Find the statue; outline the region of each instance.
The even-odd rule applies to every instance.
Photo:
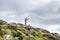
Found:
[[[30,19],[26,17],[25,20],[25,25],[27,25],[27,20]]]

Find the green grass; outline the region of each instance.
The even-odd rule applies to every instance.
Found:
[[[18,23],[8,23],[2,20],[0,20],[0,26],[1,24],[0,29],[0,40],[4,40],[3,39],[4,34],[8,34],[11,35],[12,40],[14,40],[14,35],[19,35],[20,40],[51,40],[49,39],[56,40],[60,40],[60,35],[59,35],[56,33],[51,33],[48,31],[43,29],[37,28],[35,28],[29,25],[26,25]]]

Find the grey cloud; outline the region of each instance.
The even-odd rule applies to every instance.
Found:
[[[32,10],[28,10],[21,0],[15,1],[17,0],[0,0],[0,11],[12,11],[17,13],[8,13],[6,14],[12,15],[16,15],[16,18],[13,18],[12,20],[19,21],[22,19],[23,20],[22,18],[24,18],[20,16],[22,16],[26,13],[29,14],[30,18],[30,21],[33,23],[35,23],[38,24],[36,23],[40,24],[59,24],[60,22],[59,21],[60,19],[57,18],[60,18],[59,14],[60,16],[60,4],[59,6],[60,3],[58,3],[55,1],[54,1],[47,5],[41,8],[36,9]],[[7,15],[4,17],[2,17],[8,20],[9,20],[11,19],[6,18],[9,16]],[[54,8],[58,8],[57,12],[56,10],[54,10],[56,11],[52,10]],[[20,2],[22,3],[19,3]],[[1,14],[2,14],[2,13],[1,12]],[[15,20],[15,19],[16,19],[17,20]],[[54,21],[53,22],[53,20],[54,20]],[[56,22],[57,22],[58,23],[56,23]]]
[[[18,6],[18,2],[15,0],[0,0],[0,11],[17,11],[22,8],[21,7],[20,5],[19,7],[20,3]]]
[[[50,19],[42,21],[43,24],[60,24],[60,18],[56,18],[54,19]]]
[[[38,16],[35,16],[38,17],[39,21],[38,19],[39,22],[38,23],[47,25],[45,24],[60,24],[60,6],[57,2],[56,4],[56,0],[55,2],[53,1],[52,3],[48,4],[48,5],[36,10],[30,11]],[[59,8],[57,9],[54,8]],[[36,18],[34,19],[37,20]],[[41,19],[41,17],[42,17],[42,18]]]

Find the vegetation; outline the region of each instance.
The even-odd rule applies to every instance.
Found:
[[[60,40],[60,38],[59,34],[55,33],[51,33],[48,31],[43,29],[37,28],[35,28],[29,25],[25,25],[18,23],[7,23],[6,21],[0,20],[0,40],[4,40],[4,38],[3,38],[5,34],[9,34],[11,36],[12,40],[15,40],[15,37],[19,37],[19,40]]]

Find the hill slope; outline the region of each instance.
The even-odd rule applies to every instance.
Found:
[[[9,34],[11,36],[12,40],[16,40],[13,38],[17,36],[19,37],[19,40],[60,40],[60,38],[59,34],[55,33],[51,33],[48,31],[43,29],[37,28],[35,28],[29,25],[25,25],[18,23],[7,23],[6,21],[0,20],[0,40],[4,40],[4,38],[3,38],[5,34]]]

